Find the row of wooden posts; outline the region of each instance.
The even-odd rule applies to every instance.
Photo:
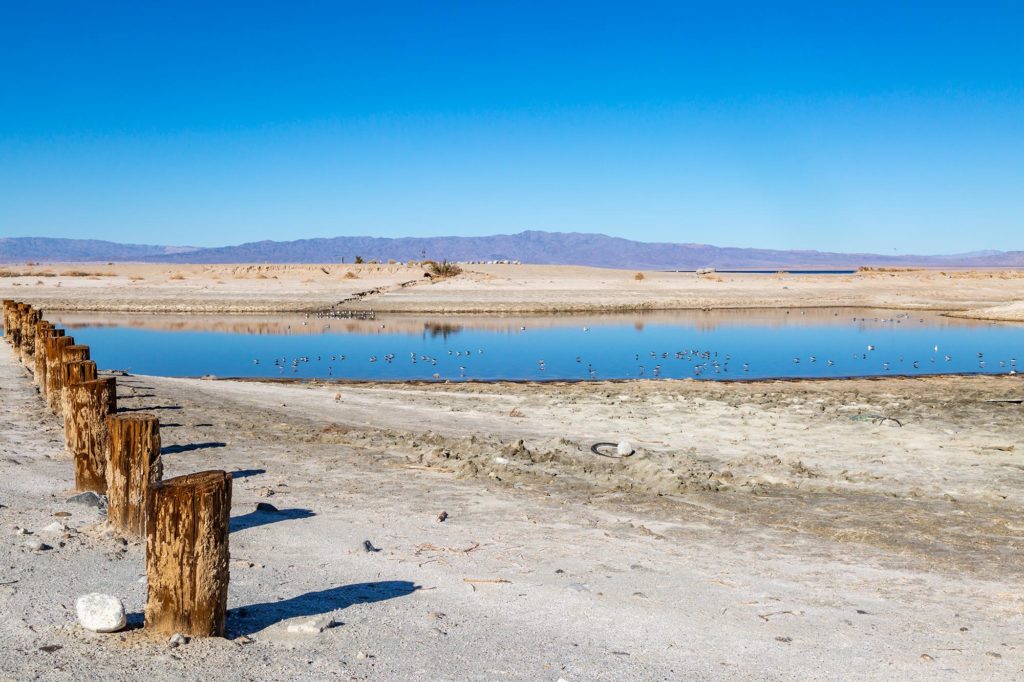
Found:
[[[160,634],[180,633],[191,636],[224,636],[229,570],[229,529],[232,476],[224,471],[208,471],[162,480],[161,446],[158,417],[150,414],[116,411],[116,378],[99,378],[88,346],[75,344],[73,338],[43,318],[41,311],[26,303],[3,300],[3,336],[29,372],[51,411],[63,420],[67,452],[74,458],[75,489],[107,495],[108,523],[121,534],[145,537],[148,588],[144,627]]]

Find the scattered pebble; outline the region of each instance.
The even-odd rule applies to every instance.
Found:
[[[268,487],[264,486],[259,489],[257,493],[260,497],[269,497],[274,495],[275,491]]]
[[[188,644],[189,638],[180,633],[175,633],[170,637],[168,641],[168,645],[172,648],[176,648],[183,645]]]
[[[121,600],[113,596],[96,593],[91,593],[78,598],[76,602],[76,611],[79,622],[83,628],[96,632],[106,633],[119,631],[126,626],[126,614]]]
[[[42,551],[52,549],[52,547],[44,543],[39,538],[33,538],[28,540],[24,543],[27,548],[33,551]]]
[[[622,457],[626,457],[634,453],[634,449],[630,441],[622,441],[618,443],[616,450],[618,456]]]
[[[88,491],[73,496],[67,499],[68,503],[78,504],[86,506],[98,508],[105,507],[106,503],[106,499],[105,496],[101,496],[94,492]]]
[[[325,630],[335,625],[334,619],[329,616],[319,616],[300,620],[288,624],[287,629],[288,633],[312,635],[319,634]]]
[[[363,540],[363,547],[366,552],[377,552],[381,551],[380,548],[376,548],[369,540]]]
[[[449,515],[446,511],[442,511],[438,516],[437,518],[439,522],[442,522],[446,521]]]

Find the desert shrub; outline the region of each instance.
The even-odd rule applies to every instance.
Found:
[[[433,276],[443,278],[457,276],[463,272],[462,268],[456,263],[445,260],[440,262],[432,261],[426,261],[427,271]]]
[[[55,273],[43,271],[24,271],[2,270],[0,273],[0,277],[6,278],[21,277],[29,277],[33,276],[38,277],[52,277],[56,276]]]
[[[362,264],[365,262],[362,256],[357,255],[355,258],[354,263],[357,264]]]
[[[186,278],[180,273],[174,273],[168,278],[171,280],[183,280]]]
[[[641,272],[637,272],[634,276],[635,281],[641,281],[645,279],[645,275]]]
[[[349,271],[345,273],[344,278],[347,279],[357,279],[358,275],[354,272],[353,271]]]
[[[114,273],[100,272],[96,272],[73,270],[62,272],[61,271],[60,276],[75,277],[89,277],[96,278],[94,277],[114,276]]]

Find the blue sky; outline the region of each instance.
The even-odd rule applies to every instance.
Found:
[[[152,243],[217,245],[256,240],[345,235],[415,236],[508,233],[528,229],[597,232],[646,240],[851,251],[935,253],[1024,248],[1024,11],[1009,3],[612,3],[220,3],[0,2],[0,236],[58,236]]]

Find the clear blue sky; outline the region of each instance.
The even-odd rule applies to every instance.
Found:
[[[0,236],[64,236],[152,243],[219,245],[253,240],[363,234],[393,236],[508,233],[529,229],[600,232],[640,239],[761,247],[932,253],[1024,248],[1024,13],[1015,3],[870,2],[734,3],[521,2],[321,3],[59,2],[0,0]]]

